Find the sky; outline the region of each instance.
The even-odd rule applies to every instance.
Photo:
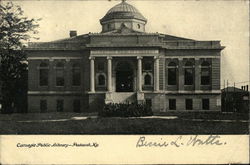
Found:
[[[224,1],[220,0],[212,1],[172,0],[160,0],[156,1],[144,0],[127,0],[127,2],[137,8],[148,20],[146,27],[146,32],[156,32],[204,41],[209,40],[220,40],[222,46],[226,47],[221,54],[221,87],[224,88],[224,81],[229,83],[231,87],[235,81],[237,87],[249,84],[249,24],[249,2],[241,0],[231,1]],[[69,30],[77,30],[78,35],[93,32],[101,32],[101,26],[99,21],[111,7],[121,2],[120,0],[108,0],[104,1],[93,0],[63,1],[58,0],[34,1],[17,0],[13,3],[20,5],[24,11],[24,14],[30,18],[41,18],[38,37],[40,38],[39,42],[46,42],[69,37]]]

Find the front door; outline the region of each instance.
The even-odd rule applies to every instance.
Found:
[[[132,92],[133,90],[133,72],[131,71],[117,71],[116,74],[116,92]]]

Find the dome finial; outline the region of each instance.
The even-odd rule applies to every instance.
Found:
[[[125,2],[127,0],[122,0],[122,2]]]

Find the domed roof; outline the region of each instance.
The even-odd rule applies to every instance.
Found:
[[[141,20],[146,22],[147,20],[135,7],[125,2],[125,0],[123,0],[121,3],[116,5],[109,10],[104,17],[100,20],[101,22],[106,21],[112,19],[122,19],[126,18],[130,19],[133,18]]]

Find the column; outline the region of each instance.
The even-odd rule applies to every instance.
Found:
[[[50,58],[49,61],[49,76],[48,74],[49,77],[48,82],[49,90],[54,90],[55,84],[55,75],[56,75],[54,67],[55,67],[54,59]]]
[[[137,82],[138,86],[138,91],[141,92],[142,90],[142,81],[141,83],[142,79],[142,57],[138,56],[137,59],[138,63],[137,61],[138,65],[138,69],[137,67],[138,72],[137,74],[137,78],[138,84]]]
[[[107,57],[108,63],[107,61],[108,67],[107,65],[108,70],[107,68],[108,72],[107,74],[108,76],[108,92],[111,92],[112,90],[112,57],[108,56],[110,57]]]
[[[64,70],[64,74],[65,84],[64,85],[66,90],[69,90],[72,84],[71,85],[72,77],[72,69],[71,71],[72,68],[70,62],[70,58],[66,58],[66,62],[65,65],[66,69]]]
[[[92,57],[89,57],[90,61],[90,92],[95,92],[95,72],[94,59],[96,58]]]
[[[183,62],[183,58],[178,58],[179,62],[178,71],[178,81],[179,79],[178,83],[178,87],[179,91],[183,91],[184,89],[184,71]]]
[[[155,69],[154,78],[155,82],[154,80],[155,83],[154,84],[154,89],[155,91],[159,91],[159,57],[156,57],[155,55],[154,60],[154,65]]]
[[[195,58],[195,90],[200,90],[200,79],[201,77],[200,72],[201,74],[200,69],[201,71],[200,64],[200,59],[199,58]]]

